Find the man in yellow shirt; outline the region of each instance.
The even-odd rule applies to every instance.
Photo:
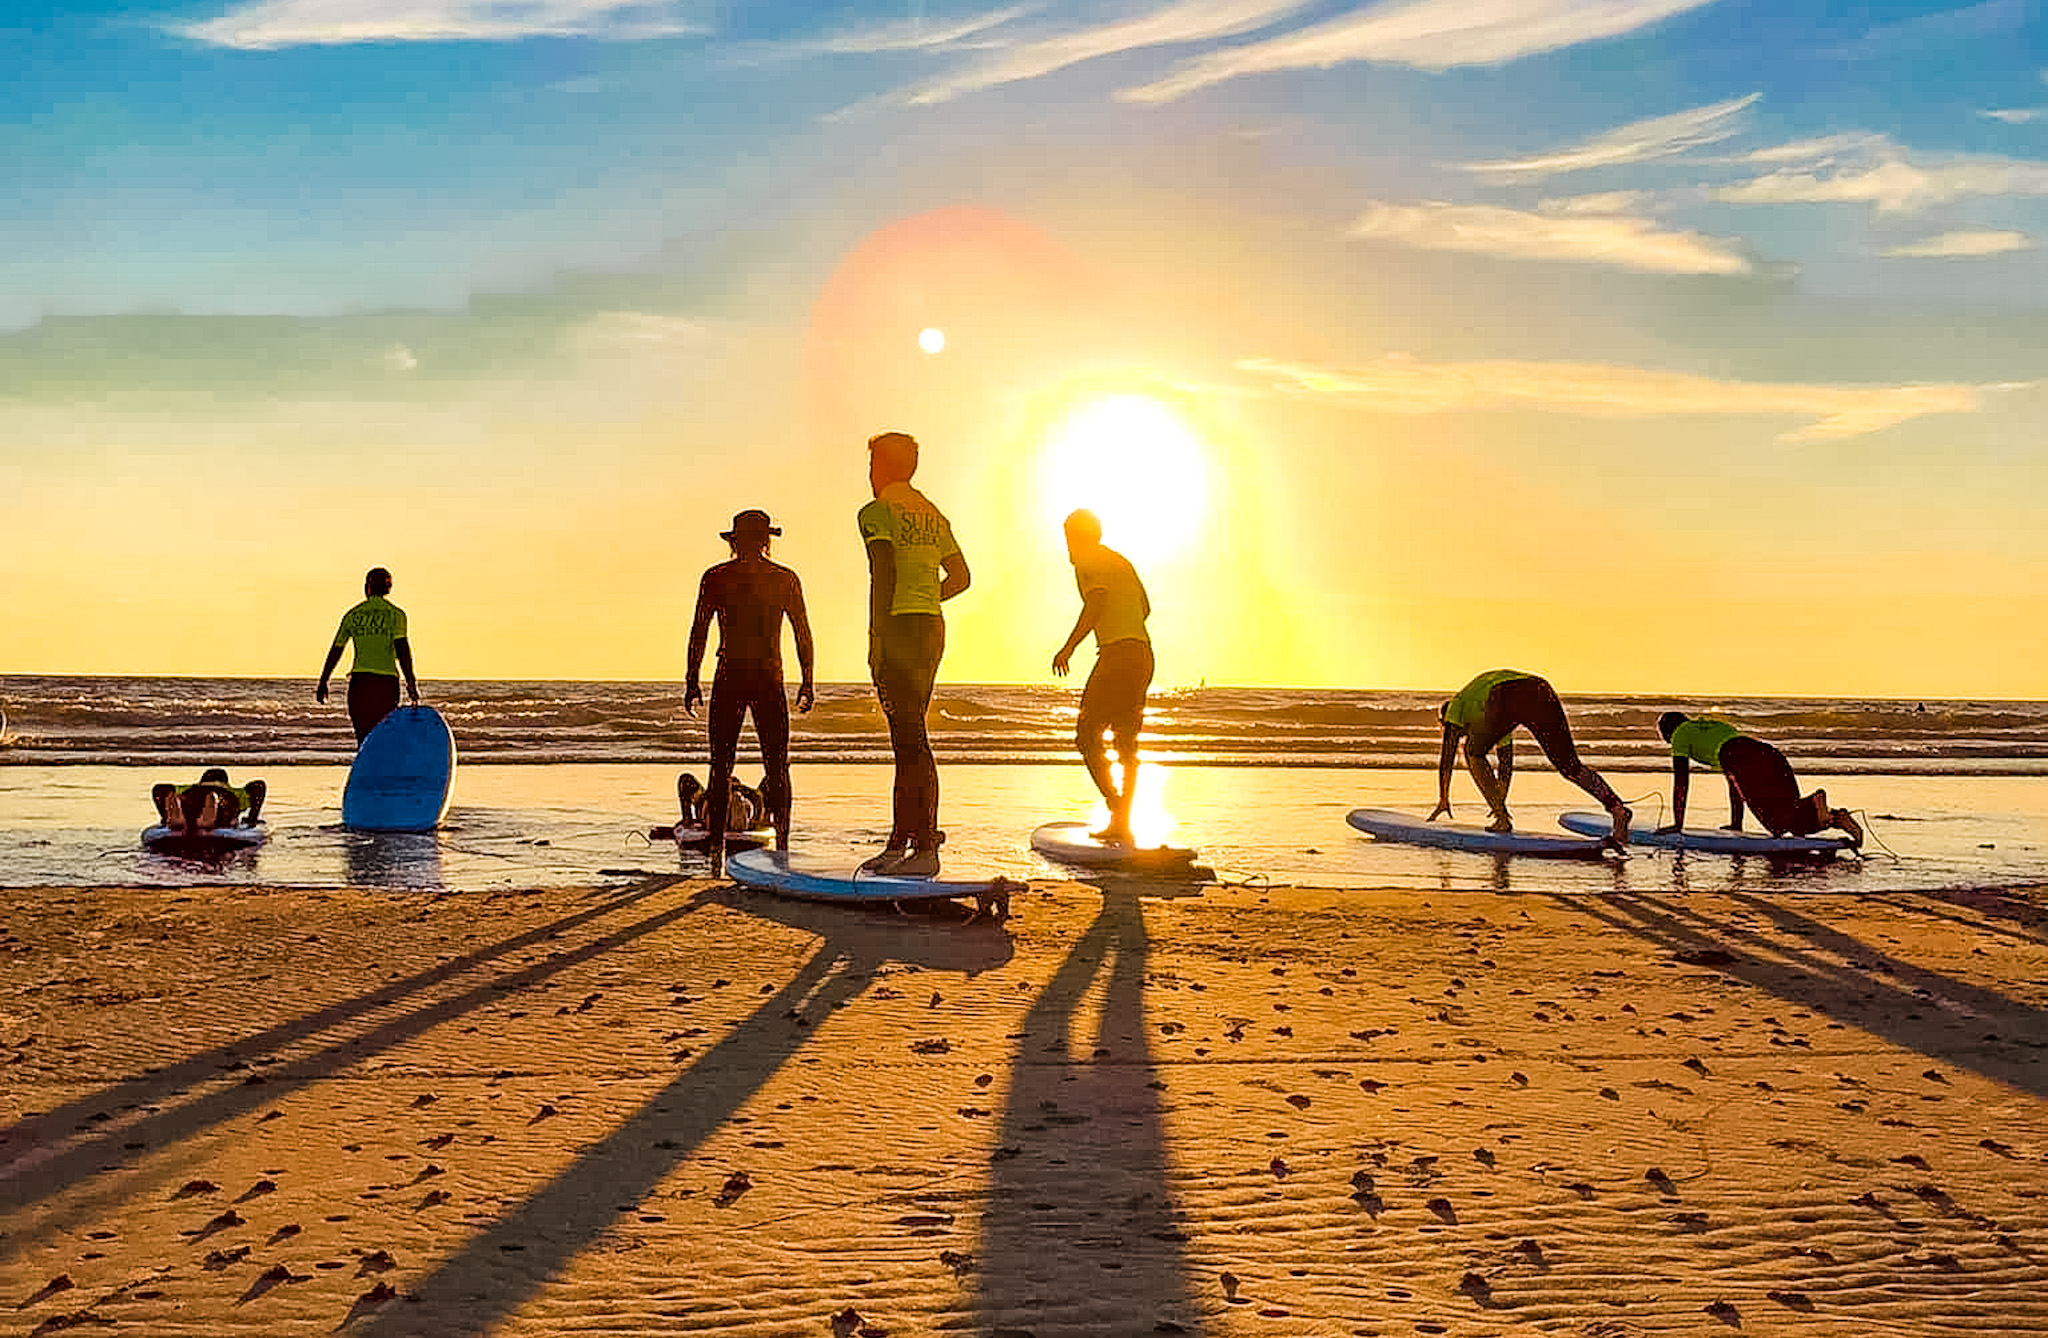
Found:
[[[364,585],[365,598],[343,615],[320,673],[315,700],[325,703],[330,679],[347,644],[354,642],[354,655],[349,676],[347,705],[358,745],[398,703],[400,670],[411,702],[417,706],[419,700],[404,611],[387,599],[393,581],[388,569],[376,567],[367,572]]]
[[[919,444],[907,433],[886,431],[868,440],[872,501],[861,508],[857,518],[870,569],[869,666],[889,731],[894,767],[891,832],[885,850],[861,864],[861,872],[916,877],[933,877],[939,872],[938,848],[944,837],[938,826],[939,778],[928,735],[926,719],[945,645],[945,625],[941,604],[968,588],[972,576],[946,516],[910,483],[919,463]]]
[[[1096,659],[1083,690],[1076,726],[1076,743],[1090,776],[1109,807],[1109,822],[1095,837],[1108,843],[1131,844],[1130,820],[1144,707],[1155,664],[1146,624],[1151,608],[1145,587],[1129,560],[1103,543],[1101,521],[1089,510],[1076,510],[1064,520],[1064,535],[1083,605],[1071,632],[1051,662],[1055,676],[1066,677],[1074,650],[1092,632],[1096,641]],[[1111,734],[1122,770],[1121,785],[1110,769],[1103,735]]]

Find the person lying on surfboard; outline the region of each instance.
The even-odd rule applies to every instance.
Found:
[[[1518,727],[1529,729],[1559,774],[1595,798],[1614,820],[1610,843],[1617,847],[1626,845],[1631,812],[1599,774],[1579,759],[1560,701],[1547,679],[1517,670],[1497,669],[1477,676],[1445,703],[1440,712],[1443,730],[1439,769],[1439,800],[1428,820],[1451,815],[1449,788],[1453,761],[1462,737],[1466,762],[1494,817],[1487,830],[1504,834],[1514,829],[1506,802],[1513,772],[1513,731]],[[1497,775],[1486,754],[1497,751],[1499,766]]]
[[[717,619],[720,643],[709,703],[710,773],[706,789],[709,796],[730,796],[738,741],[746,716],[751,713],[766,772],[760,797],[776,832],[776,849],[788,848],[792,799],[789,759],[789,703],[785,695],[781,641],[783,620],[787,617],[795,642],[801,675],[795,703],[799,712],[809,712],[814,704],[814,648],[800,581],[795,572],[768,559],[771,538],[782,533],[764,510],[750,509],[735,514],[730,530],[721,533],[734,556],[706,571],[701,580],[689,638],[685,711],[693,716],[703,696],[699,678],[711,621]],[[722,874],[724,837],[733,812],[727,801],[703,804],[704,827],[713,874]]]
[[[1824,788],[1802,797],[1790,762],[1774,746],[1748,735],[1727,721],[1670,710],[1659,717],[1658,730],[1672,748],[1673,784],[1673,821],[1658,831],[1668,834],[1682,829],[1688,800],[1690,766],[1696,764],[1724,772],[1732,815],[1723,830],[1742,831],[1746,805],[1773,836],[1808,836],[1830,826],[1846,833],[1853,848],[1860,848],[1864,832],[1855,817],[1845,809],[1831,808]]]
[[[860,865],[863,874],[934,878],[939,872],[939,775],[928,736],[927,717],[945,644],[945,621],[940,605],[970,587],[971,574],[947,517],[911,483],[919,463],[920,444],[907,433],[890,431],[869,438],[869,479],[873,499],[858,511],[857,521],[869,564],[869,669],[888,728],[894,765],[891,830],[885,849]]]
[[[195,784],[159,783],[152,788],[152,799],[164,824],[175,832],[196,836],[223,827],[256,824],[268,789],[262,779],[251,780],[245,787],[234,787],[225,768],[209,768]]]
[[[726,825],[723,830],[727,832],[747,832],[769,825],[769,812],[762,793],[769,783],[764,775],[762,789],[750,787],[735,779],[730,783]],[[685,772],[679,775],[677,789],[680,814],[679,827],[705,829],[705,807],[709,792],[693,773]]]
[[[1091,834],[1105,843],[1131,845],[1130,817],[1138,762],[1138,743],[1148,688],[1154,673],[1154,656],[1146,625],[1151,609],[1146,589],[1129,560],[1103,543],[1101,521],[1085,508],[1069,514],[1062,527],[1083,606],[1069,635],[1050,664],[1055,676],[1066,677],[1074,650],[1092,631],[1096,642],[1096,658],[1083,690],[1077,718],[1075,740],[1090,777],[1108,805],[1109,819],[1104,829]],[[1104,734],[1112,735],[1122,771],[1120,786],[1110,768]]]

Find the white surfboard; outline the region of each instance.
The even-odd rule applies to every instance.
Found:
[[[1347,813],[1347,823],[1379,840],[1484,853],[1511,854],[1556,858],[1599,858],[1606,847],[1602,841],[1545,832],[1517,831],[1497,834],[1481,826],[1444,821],[1432,822],[1412,814],[1390,810],[1362,808]]]
[[[1147,847],[1105,842],[1090,834],[1088,823],[1064,821],[1044,824],[1034,829],[1029,840],[1033,850],[1050,859],[1078,867],[1135,871],[1187,871],[1192,865],[1197,853],[1191,848],[1162,845]]]
[[[680,825],[658,830],[666,833],[682,851],[702,852],[708,848],[709,834],[703,827]],[[729,831],[724,834],[724,845],[728,852],[760,847],[774,840],[773,829],[754,829],[743,831]]]
[[[1713,853],[1822,855],[1853,848],[1844,836],[1774,836],[1766,832],[1733,832],[1717,829],[1688,829],[1674,833],[1660,833],[1650,824],[1631,824],[1630,844]],[[1567,812],[1559,817],[1560,824],[1568,830],[1579,833],[1606,832],[1612,829],[1607,815],[1589,812]]]
[[[1001,877],[947,875],[925,878],[862,874],[852,862],[763,848],[732,853],[725,861],[727,876],[742,886],[805,900],[881,904],[920,900],[972,898],[985,910],[992,908],[997,915],[1007,914],[1009,893],[1023,885]]]
[[[399,706],[384,718],[361,744],[350,770],[342,801],[342,823],[351,829],[369,831],[422,832],[437,828],[449,805],[458,756],[451,731],[440,713],[430,706]]]
[[[267,842],[268,827],[260,821],[254,824],[219,827],[195,834],[160,823],[144,829],[141,834],[141,845],[155,853],[189,859],[220,859],[240,851],[253,849]]]

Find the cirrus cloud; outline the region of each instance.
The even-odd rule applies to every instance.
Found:
[[[1571,148],[1527,158],[1467,163],[1466,171],[1494,175],[1537,176],[1636,163],[1676,155],[1690,149],[1722,141],[1736,133],[1740,114],[1760,99],[1760,93],[1667,115],[1636,121],[1605,132]]]
[[[1782,170],[1712,190],[1713,199],[1737,204],[1868,203],[1880,213],[1908,213],[1970,197],[2048,196],[2048,162],[1997,158],[1966,159],[1924,167],[1897,153],[1874,165],[1822,172]]]
[[[1601,264],[1643,272],[1675,274],[1744,275],[1756,267],[1738,243],[1693,232],[1668,230],[1648,219],[1632,215],[1574,211],[1567,200],[1548,212],[1527,212],[1502,207],[1431,202],[1416,204],[1373,203],[1349,230],[1352,236],[1423,249],[1479,253],[1509,258]]]
[[[298,46],[441,41],[505,41],[533,37],[584,37],[625,40],[684,35],[705,30],[682,18],[677,0],[257,0],[210,19],[179,25],[173,31],[209,45],[247,50],[272,50]]]
[[[1329,399],[1372,411],[1409,415],[1516,409],[1603,417],[1718,416],[1752,415],[1805,417],[1814,421],[1779,436],[1785,442],[1839,440],[1871,433],[1928,415],[1978,412],[1991,393],[2029,388],[2034,383],[1968,384],[1955,383],[1878,386],[1734,381],[1613,364],[1511,361],[1427,362],[1392,354],[1357,367],[1323,368],[1264,358],[1239,360],[1237,370],[1266,380],[1273,392]]]
[[[2025,233],[2019,231],[1982,229],[1949,231],[1921,241],[1887,248],[1880,253],[1888,257],[1927,258],[1983,257],[2033,249],[2036,243]]]

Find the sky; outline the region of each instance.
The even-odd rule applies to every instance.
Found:
[[[1511,664],[1579,692],[2042,698],[2048,679],[2048,0],[1848,4],[1799,0],[1236,0],[805,3],[657,0],[12,0],[0,23],[0,543],[0,673],[312,675],[370,565],[390,567],[424,684],[440,678],[680,679],[694,594],[736,510],[767,508],[808,596],[825,681],[864,678],[866,568],[853,515],[868,498],[865,438],[895,428],[924,443],[918,484],[952,519],[975,581],[948,609],[947,679],[1041,683],[1078,607],[1058,521],[1090,505],[1151,587],[1160,682],[1435,689]]]

